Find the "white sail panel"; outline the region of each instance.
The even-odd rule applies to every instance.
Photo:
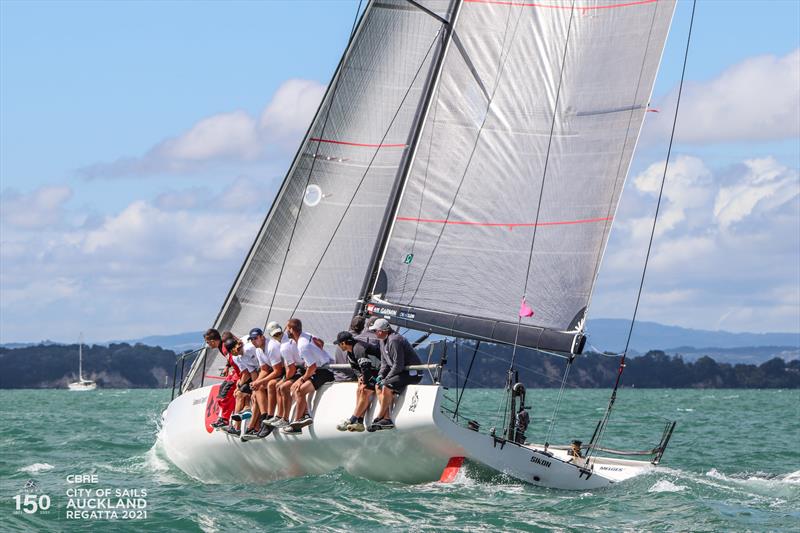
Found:
[[[374,288],[374,302],[404,310],[401,315],[418,319],[409,326],[432,330],[448,324],[457,335],[456,316],[488,320],[463,327],[501,329],[520,320],[523,326],[541,330],[573,331],[583,317],[651,92],[674,8],[673,0],[508,2],[485,0],[466,0],[455,27],[455,45],[448,54],[381,264],[381,273]],[[534,315],[519,318],[523,296]]]
[[[293,316],[302,319],[304,328],[330,343],[338,331],[346,329],[356,305],[393,184],[406,154],[431,70],[443,41],[442,21],[404,0],[382,0],[370,3],[249,256],[217,320],[217,328],[241,335],[272,320],[283,323]],[[429,0],[420,3],[433,13],[446,18],[451,0]],[[202,373],[194,369],[192,387],[200,384]],[[208,369],[223,365],[220,358],[206,363]]]

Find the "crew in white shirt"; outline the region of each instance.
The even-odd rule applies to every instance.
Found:
[[[260,328],[252,328],[239,353],[232,358],[242,372],[242,378],[238,387],[238,393],[237,412],[232,415],[233,420],[241,420],[244,413],[249,411],[251,415],[246,434],[257,434],[260,421],[258,404],[254,404],[254,409],[250,412],[251,397],[253,392],[252,384],[259,374],[260,363],[265,357],[263,350],[265,343],[263,332]]]
[[[280,352],[284,366],[284,375],[276,385],[277,407],[276,412],[276,416],[271,419],[267,420],[267,424],[277,428],[288,426],[289,422],[292,404],[291,393],[291,388],[294,382],[298,380],[305,372],[305,368],[295,341],[291,339],[285,333],[280,346]]]
[[[333,358],[322,348],[323,341],[308,333],[302,332],[302,324],[300,320],[293,318],[288,321],[285,329],[289,338],[295,342],[299,353],[305,365],[305,372],[291,386],[290,390],[295,403],[295,419],[284,431],[288,433],[300,432],[302,427],[312,424],[313,420],[308,411],[308,395],[317,390],[323,385],[334,380],[334,376],[328,365],[333,362]]]
[[[277,386],[284,373],[284,364],[281,354],[281,347],[282,341],[285,337],[283,330],[277,322],[270,322],[267,326],[267,331],[270,335],[263,358],[259,378],[253,382],[252,388],[261,413],[261,424],[259,429],[258,438],[264,438],[272,432],[273,426],[269,423],[275,418],[277,399]]]

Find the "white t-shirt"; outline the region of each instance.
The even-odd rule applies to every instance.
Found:
[[[316,364],[318,368],[333,363],[333,358],[324,350],[318,347],[312,340],[313,335],[303,332],[297,341],[298,350],[307,367]]]
[[[260,367],[258,353],[259,351],[263,355],[263,350],[256,348],[248,339],[244,343],[241,355],[233,357],[233,360],[242,371],[246,370],[250,372],[256,372]]]
[[[280,350],[281,355],[284,362],[285,366],[294,365],[303,366],[303,361],[297,348],[297,344],[292,340],[289,341],[281,343]]]
[[[279,341],[274,338],[270,338],[266,348],[266,364],[274,367],[276,365],[282,362],[281,347],[282,343],[287,341],[287,337],[284,335],[283,339]]]

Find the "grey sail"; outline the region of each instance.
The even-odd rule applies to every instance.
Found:
[[[544,349],[581,353],[583,320],[651,93],[675,6],[674,0],[597,0],[526,2],[465,0],[455,23],[453,45],[449,50],[419,140],[370,294],[369,311],[390,317],[398,325],[450,335],[487,339]]]
[[[272,320],[282,323],[294,316],[302,319],[304,329],[317,335],[330,344],[337,332],[347,327],[361,293],[364,277],[391,192],[419,118],[419,111],[431,79],[432,70],[444,42],[443,22],[438,17],[447,18],[451,0],[426,0],[414,5],[404,0],[379,0],[368,4],[316,115],[238,277],[216,321],[216,328],[241,335]],[[221,356],[200,358],[192,371],[188,387],[195,387],[203,383],[206,368],[215,370],[224,364]]]

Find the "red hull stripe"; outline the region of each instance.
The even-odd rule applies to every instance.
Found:
[[[316,138],[311,138],[310,140],[315,142],[336,144],[341,145],[360,147],[385,148],[404,148],[408,145],[404,144],[378,144],[360,143],[344,141],[340,141],[328,139]]]
[[[444,483],[448,483],[452,482],[456,479],[457,475],[463,464],[465,457],[451,457],[448,462],[442,473],[440,478],[440,482]]]
[[[533,7],[553,9],[573,9],[572,5],[559,5],[539,3],[516,2],[507,0],[463,0],[468,3],[477,3],[503,5],[521,7]],[[659,0],[639,0],[625,3],[591,6],[574,6],[574,10],[583,11],[620,8],[648,4],[657,2]]]
[[[473,226],[510,228],[517,227],[551,226],[560,225],[569,225],[610,221],[613,217],[596,218],[565,221],[557,221],[533,223],[506,223],[486,222],[464,221],[437,219],[424,219],[408,217],[397,217],[396,221],[403,221],[423,223],[434,223],[450,225],[462,225]]]

